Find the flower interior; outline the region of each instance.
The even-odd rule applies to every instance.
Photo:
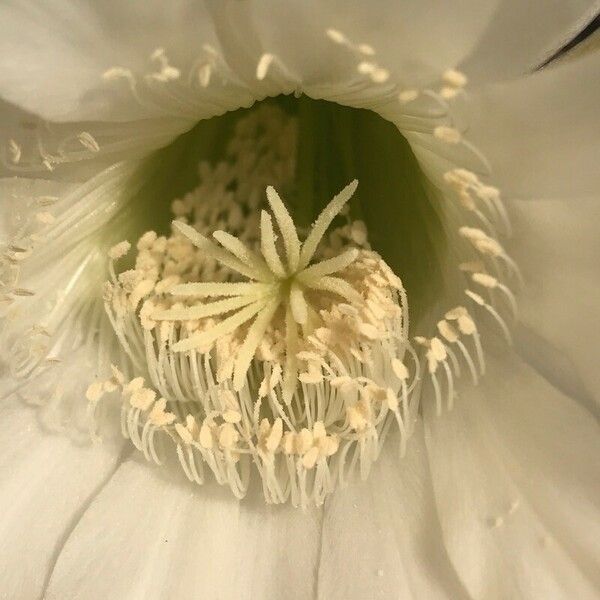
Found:
[[[486,317],[510,340],[508,321],[517,313],[510,282],[518,279],[518,271],[498,240],[509,224],[497,190],[459,162],[466,153],[485,162],[442,114],[426,109],[434,98],[437,108],[461,92],[466,80],[459,72],[449,70],[439,92],[399,91],[395,103],[412,107],[424,98],[426,108],[403,116],[415,135],[424,135],[457,159],[438,161],[438,178],[424,174],[407,138],[375,112],[302,96],[281,96],[202,122],[148,158],[117,164],[63,198],[35,198],[24,215],[17,214],[2,259],[6,327],[3,336],[2,368],[21,383],[16,391],[29,401],[42,405],[60,427],[85,405],[96,435],[118,407],[122,431],[148,459],[161,464],[172,451],[189,479],[200,484],[211,477],[242,499],[257,474],[267,503],[319,504],[356,471],[365,479],[389,432],[395,430],[402,456],[418,419],[423,388],[430,385],[439,415],[455,401],[455,380],[464,370],[476,385],[485,368],[478,317]],[[360,61],[357,72],[374,86],[386,83],[388,73],[374,62]],[[84,390],[65,382],[83,370],[91,373]],[[267,54],[256,67],[259,79],[277,62]],[[166,62],[162,85],[180,77]],[[79,141],[95,153],[98,144],[89,133]],[[432,149],[421,144],[422,158]],[[24,318],[22,300],[30,303]]]

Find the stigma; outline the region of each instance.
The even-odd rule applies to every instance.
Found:
[[[118,266],[132,246],[122,241],[108,252],[110,279],[104,286],[105,308],[123,352],[123,361],[113,366],[112,378],[91,385],[87,393],[93,409],[104,394],[116,396],[121,404],[122,430],[151,461],[162,462],[168,446],[174,448],[185,474],[192,480],[203,484],[207,470],[238,497],[245,496],[252,473],[258,473],[267,503],[319,504],[356,469],[366,478],[392,423],[398,428],[403,452],[416,418],[416,405],[411,401],[419,364],[408,340],[408,302],[401,280],[369,245],[363,222],[350,220],[347,207],[359,183],[354,179],[327,204],[307,232],[300,232],[275,187],[249,186],[243,195],[227,192],[216,205],[206,199],[207,181],[218,174],[203,167],[206,180],[197,191],[173,203],[174,219],[169,237],[147,232],[136,242],[135,268],[118,271]],[[221,191],[230,187],[230,175],[221,171]],[[272,170],[286,158],[278,157]],[[243,120],[237,132],[246,132]]]

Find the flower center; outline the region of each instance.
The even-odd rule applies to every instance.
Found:
[[[23,398],[52,407],[53,422],[60,427],[81,393],[81,372],[95,371],[99,377],[87,389],[90,411],[98,418],[108,406],[120,406],[122,431],[147,458],[160,462],[173,447],[187,477],[202,484],[207,470],[238,497],[244,496],[252,473],[259,473],[266,501],[317,505],[356,469],[365,478],[394,422],[403,452],[418,415],[422,380],[429,380],[438,415],[453,405],[455,380],[465,365],[475,384],[485,368],[476,312],[488,318],[510,340],[508,322],[517,309],[511,286],[519,271],[498,240],[510,228],[498,190],[485,182],[486,161],[454,125],[450,103],[462,94],[466,79],[452,68],[443,74],[439,91],[407,89],[376,61],[372,47],[353,44],[337,30],[326,30],[331,41],[360,56],[355,79],[340,96],[350,103],[364,102],[395,121],[393,125],[370,112],[306,98],[280,97],[203,122],[145,160],[120,162],[64,195],[37,197],[18,210],[7,239],[2,239],[0,273],[6,327],[1,340],[0,373],[9,372]],[[135,96],[162,111],[192,91],[161,51],[153,55],[161,70],[139,83],[126,68],[107,71],[106,80],[126,77]],[[48,170],[83,153],[61,143],[54,155],[38,143],[43,164]],[[278,57],[266,53],[257,64],[256,78],[261,82],[272,71],[290,75]],[[76,141],[89,155],[103,148],[90,132],[81,132]],[[23,170],[26,152],[14,144],[11,161]],[[212,81],[210,66],[198,72],[202,89]],[[337,98],[336,90],[316,87],[310,94]],[[428,168],[425,179],[411,149]],[[197,119],[193,102],[184,115]],[[409,343],[409,297],[411,330],[416,350]],[[102,295],[98,282],[107,279]]]
[[[128,208],[133,217],[127,221],[129,231],[120,231],[122,237],[135,236],[149,229],[164,231],[170,221],[169,202],[184,195],[199,184],[198,163],[217,164],[229,159],[239,121],[252,114],[277,111],[275,121],[286,120],[287,128],[278,149],[270,129],[261,144],[274,144],[273,153],[287,152],[288,164],[278,167],[287,171],[283,179],[280,173],[273,173],[263,186],[281,184],[278,188],[294,221],[302,232],[309,227],[334,195],[352,180],[357,179],[361,184],[350,200],[347,209],[351,218],[367,230],[371,245],[396,273],[400,273],[411,300],[411,319],[415,324],[424,317],[443,289],[442,269],[448,239],[435,190],[424,175],[409,144],[395,126],[370,110],[352,108],[306,97],[281,96],[258,103],[252,109],[242,109],[204,121],[147,160],[131,178]]]
[[[301,242],[297,226],[277,190],[268,181],[290,189],[294,175],[295,146],[286,144],[296,119],[275,105],[260,107],[240,118],[229,142],[229,160],[213,165],[202,163],[199,187],[172,203],[174,218],[171,235],[159,238],[152,230],[138,240],[134,267],[117,274],[116,262],[129,251],[129,242],[120,242],[109,251],[111,279],[104,291],[105,307],[125,356],[109,379],[91,384],[87,395],[93,405],[107,392],[120,396],[125,432],[146,455],[160,461],[159,440],[174,442],[182,467],[191,479],[202,483],[206,467],[239,497],[245,495],[252,467],[261,474],[266,501],[282,502],[290,498],[295,505],[319,504],[358,465],[364,477],[378,454],[391,422],[397,422],[403,449],[411,431],[415,407],[410,401],[417,364],[404,358],[414,354],[408,342],[408,306],[403,284],[381,257],[370,248],[364,221],[352,220],[347,209],[359,183],[352,180],[321,210]],[[337,227],[330,227],[343,211],[346,215]]]

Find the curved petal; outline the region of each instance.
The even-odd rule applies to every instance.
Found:
[[[490,87],[473,96],[468,103],[469,125],[468,137],[488,158],[493,168],[494,181],[506,195],[518,197],[573,197],[594,194],[600,187],[600,171],[597,167],[598,140],[600,135],[600,120],[597,115],[600,102],[600,79],[597,75],[600,65],[600,52],[594,52],[576,60],[562,62],[521,80]]]
[[[559,392],[512,354],[490,363],[489,372],[478,387],[465,386],[452,411],[437,418],[431,406],[425,404],[426,438],[436,499],[446,546],[456,569],[473,598],[596,598],[599,584],[597,560],[600,555],[598,506],[600,440],[597,424],[589,414]]]
[[[83,598],[91,600],[108,598],[143,598],[148,600],[171,597],[183,600],[199,598],[250,599],[310,598],[312,594],[318,546],[318,513],[304,513],[288,507],[267,507],[262,498],[237,501],[225,490],[210,486],[196,488],[168,476],[167,471],[133,461],[124,463],[85,513],[63,548],[51,577],[46,599]]]
[[[35,410],[16,401],[3,401],[0,407],[0,417],[3,425],[0,432],[0,573],[2,596],[8,598],[40,598],[46,580],[63,541],[82,511],[113,471],[118,459],[121,444],[105,444],[101,446],[77,445],[63,435],[54,435],[41,430]]]
[[[127,86],[108,86],[103,84],[102,74],[112,67],[124,67],[135,73],[150,73],[156,70],[157,61],[151,61],[151,54],[159,47],[163,47],[170,59],[181,66],[187,66],[200,55],[203,43],[215,44],[212,26],[202,3],[179,0],[170,3],[167,10],[160,1],[125,3],[112,0],[100,3],[88,0],[74,4],[63,0],[53,0],[42,5],[33,1],[3,3],[0,9],[0,20],[4,34],[0,42],[0,95],[25,109],[51,120],[126,119],[147,112],[135,100]]]
[[[0,272],[2,308],[0,315],[0,381],[4,391],[0,397],[16,392],[23,398],[40,406],[40,417],[53,431],[71,427],[89,438],[90,426],[86,390],[96,377],[105,377],[110,370],[111,353],[117,344],[102,305],[101,287],[107,276],[107,253],[110,246],[128,235],[122,228],[127,219],[119,215],[128,181],[135,169],[135,163],[117,165],[82,186],[49,181],[14,178],[0,180],[0,243],[5,254]]]
[[[355,73],[356,65],[360,60],[374,60],[408,84],[416,85],[458,63],[469,52],[488,23],[496,3],[492,1],[462,3],[460,10],[446,2],[434,0],[426,3],[386,0],[374,4],[366,0],[340,0],[324,3],[317,0],[294,0],[287,2],[272,0],[240,3],[234,0],[208,0],[216,30],[231,65],[239,75],[254,80],[258,61],[262,53],[274,53],[291,74],[295,74],[302,86],[333,85]],[[376,53],[374,58],[357,50],[358,44],[368,44]],[[346,39],[335,41],[327,36],[327,29],[335,29]]]
[[[525,2],[518,0],[501,0],[487,28],[470,55],[460,67],[469,77],[471,83],[476,84],[512,78],[532,71],[538,67],[575,37],[600,11],[600,5],[597,0],[577,0],[566,2],[549,1]]]
[[[458,599],[468,597],[459,582],[441,542],[441,531],[434,504],[429,469],[427,463],[422,428],[418,427],[411,440],[405,457],[400,457],[398,447],[394,439],[388,439],[383,452],[366,482],[355,482],[334,494],[327,504],[324,519],[318,590],[320,598],[327,599],[349,598]]]
[[[574,198],[567,200],[532,200],[511,203],[515,224],[515,235],[512,244],[512,254],[521,266],[526,282],[519,301],[521,320],[536,333],[544,337],[562,354],[570,358],[592,396],[600,403],[600,377],[597,366],[598,349],[600,342],[600,289],[598,283],[598,258],[600,254],[600,237],[597,232],[600,219],[600,204],[597,198],[590,199]]]
[[[127,159],[135,159],[147,156],[154,150],[165,145],[181,133],[191,128],[196,122],[187,119],[171,118],[140,119],[116,124],[101,122],[49,123],[37,116],[0,99],[0,177],[23,177],[82,182],[115,163]]]
[[[325,35],[328,28],[335,28],[344,33],[354,44],[370,44],[377,52],[377,61],[408,84],[415,84],[456,64],[469,52],[487,25],[496,2],[492,0],[463,2],[460,9],[440,0],[422,3],[387,0],[376,5],[365,0],[332,3],[291,1],[246,2],[226,1],[201,3],[182,0],[170,3],[167,10],[157,1],[130,3],[85,1],[76,4],[55,0],[42,6],[34,2],[7,3],[0,7],[0,22],[5,33],[0,41],[0,96],[49,120],[124,120],[148,114],[148,102],[138,102],[127,85],[107,87],[101,80],[103,73],[112,67],[125,67],[136,75],[150,74],[162,60],[151,54],[158,48],[163,48],[170,64],[178,69],[182,78],[195,72],[189,70],[198,60],[210,62],[214,56],[206,51],[206,44],[219,51],[218,36],[226,62],[216,69],[214,80],[230,68],[227,77],[244,79],[255,87],[258,95],[290,91],[290,76],[303,84],[334,83],[351,68],[356,76],[356,65],[362,58],[371,56],[343,44],[336,44]],[[255,74],[259,58],[264,52],[278,55],[287,67],[275,66],[288,82],[283,86],[275,80],[258,85]],[[176,104],[177,91],[171,95],[175,116],[184,104]],[[211,93],[200,89],[199,94],[211,100]],[[239,105],[248,103],[244,95]]]

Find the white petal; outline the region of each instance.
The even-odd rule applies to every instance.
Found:
[[[49,202],[56,203],[58,198],[63,197],[75,189],[74,185],[61,182],[57,182],[11,177],[0,178],[0,239],[3,244],[9,242],[11,237],[17,235],[23,226],[24,221],[31,219],[35,224],[35,211],[52,210],[36,202],[36,198],[47,198]],[[30,232],[26,230],[25,235]]]
[[[123,465],[91,505],[67,541],[52,575],[47,594],[47,599],[83,598],[87,600],[117,598],[153,600],[170,597],[182,600],[199,598],[252,599],[308,598],[312,594],[318,547],[318,519],[315,513],[304,513],[290,507],[268,508],[261,497],[237,502],[228,490],[207,486],[200,489],[169,477],[168,471],[131,460]]]
[[[45,583],[64,538],[77,520],[81,511],[114,470],[120,448],[114,445],[86,446],[72,443],[66,436],[42,432],[37,421],[35,410],[13,401],[2,400],[0,407],[1,428],[0,433],[0,573],[2,596],[8,598],[40,598]]]
[[[549,341],[557,352],[569,358],[574,365],[574,376],[578,374],[583,378],[589,392],[600,402],[600,376],[597,365],[600,342],[600,289],[598,285],[598,259],[600,255],[600,237],[597,232],[600,219],[600,204],[596,198],[590,199],[573,198],[566,200],[531,200],[511,203],[515,230],[511,251],[522,269],[526,283],[519,301],[521,320],[536,333]],[[544,362],[543,356],[535,362],[542,370],[550,368]],[[535,361],[531,348],[526,353]]]
[[[460,67],[468,74],[471,83],[497,81],[520,75],[534,70],[575,37],[598,13],[598,3],[593,0],[572,0],[568,2],[524,2],[520,0],[502,0],[499,5],[486,31],[471,54]]]
[[[506,195],[520,197],[575,197],[597,192],[600,185],[600,171],[597,164],[598,140],[600,136],[600,120],[597,115],[600,102],[600,51],[575,60],[564,62],[518,81],[491,87],[472,98],[469,108],[469,126],[468,137],[487,157],[492,165],[494,181]]]
[[[159,1],[128,3],[113,1],[98,3],[90,0],[74,4],[61,0],[53,0],[42,5],[33,1],[0,6],[0,20],[4,34],[0,42],[0,96],[47,119],[70,120],[141,118],[147,111],[134,101],[127,85],[107,86],[102,79],[103,73],[113,67],[124,67],[136,73],[149,73],[156,69],[149,57],[156,48],[163,47],[172,64],[179,67],[188,67],[200,55],[203,43],[215,44],[210,20],[202,3],[178,0],[169,3],[168,9]]]
[[[24,332],[33,325],[43,324],[54,335],[60,323],[72,317],[68,310],[68,303],[78,301],[90,301],[89,297],[81,293],[82,281],[100,286],[105,277],[104,255],[106,251],[94,236],[123,205],[122,191],[135,167],[134,163],[128,165],[117,165],[81,186],[59,182],[18,178],[0,179],[0,234],[3,243],[17,242],[32,251],[19,264],[18,286],[34,292],[31,297],[17,299],[6,312],[10,318],[1,332],[5,351],[10,345],[6,341]],[[94,205],[95,211],[89,210],[90,203]],[[91,260],[95,255],[99,260]]]
[[[0,99],[0,177],[24,176],[65,181],[85,181],[116,162],[148,155],[152,150],[164,146],[180,133],[190,128],[195,123],[182,119],[140,119],[125,123],[88,122],[84,123],[54,123],[50,126],[42,119]]]
[[[597,598],[598,564],[600,533],[598,527],[599,439],[597,425],[589,414],[551,386],[517,358],[508,356],[491,363],[489,372],[478,387],[465,386],[452,411],[437,418],[429,403],[425,404],[426,438],[435,492],[445,543],[453,563],[469,592],[475,598]]]
[[[390,598],[417,599],[462,598],[466,595],[453,570],[443,546],[440,527],[434,504],[432,487],[423,438],[422,428],[418,428],[409,443],[406,457],[400,458],[396,438],[388,439],[382,454],[366,482],[353,482],[333,495],[327,504],[323,527],[323,541],[319,571],[319,597],[324,599],[355,598],[386,599]]]
[[[40,180],[0,179],[0,243],[18,249],[16,262],[20,268],[3,274],[11,303],[5,306],[0,334],[0,374],[5,378],[5,394],[17,389],[21,398],[41,406],[40,419],[55,431],[65,427],[78,429],[87,439],[90,426],[84,392],[96,377],[109,376],[111,351],[117,343],[102,306],[102,282],[106,280],[106,237],[110,232],[104,231],[100,237],[98,231],[118,208],[124,181],[131,171],[118,165],[83,186]]]
[[[259,58],[265,53],[273,54],[279,58],[286,69],[308,88],[317,85],[334,85],[356,75],[356,66],[362,58],[343,44],[337,44],[325,35],[327,29],[337,30],[354,45],[366,44],[374,48],[376,62],[407,83],[425,80],[451,66],[455,66],[471,49],[488,24],[496,2],[484,1],[463,2],[460,8],[445,2],[436,2],[427,4],[382,0],[374,4],[368,0],[321,2],[317,0],[284,2],[276,0],[263,0],[256,2],[210,2],[216,30],[229,61],[239,75],[249,80],[254,77]],[[275,80],[285,72],[273,61],[271,68]]]
[[[97,119],[122,120],[148,115],[148,104],[135,103],[127,85],[107,86],[101,80],[102,73],[113,67],[124,67],[138,74],[152,72],[150,56],[156,48],[162,47],[171,64],[185,77],[193,62],[205,56],[204,43],[221,50],[235,77],[251,85],[259,97],[293,90],[298,81],[304,86],[329,85],[355,78],[360,55],[336,44],[325,35],[328,28],[340,29],[355,45],[365,44],[375,48],[380,66],[401,76],[407,84],[430,78],[447,67],[454,66],[469,52],[487,25],[495,4],[492,0],[470,0],[459,9],[441,1],[425,6],[388,0],[374,3],[366,1],[324,3],[313,0],[309,2],[209,2],[207,11],[203,3],[181,0],[170,3],[168,9],[155,0],[130,4],[88,1],[75,6],[63,0],[55,0],[42,6],[37,3],[22,3],[0,7],[0,20],[4,34],[0,42],[0,96],[24,108],[53,120]],[[256,67],[265,52],[276,56],[263,82],[257,82]]]

